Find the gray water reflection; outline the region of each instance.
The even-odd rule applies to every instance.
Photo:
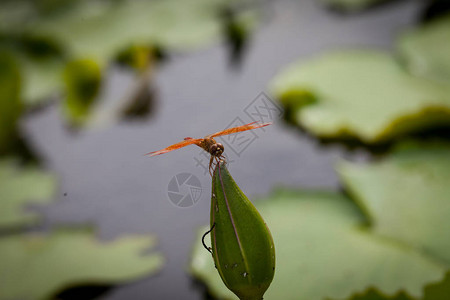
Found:
[[[62,222],[82,223],[91,222],[97,226],[101,237],[107,239],[126,233],[157,233],[160,243],[159,248],[167,258],[167,263],[161,274],[122,286],[112,291],[106,298],[111,300],[128,299],[202,299],[201,293],[192,287],[191,278],[185,273],[192,242],[198,227],[208,223],[210,177],[195,165],[194,157],[198,155],[200,149],[194,146],[150,159],[142,154],[161,149],[187,136],[200,137],[222,129],[237,116],[245,116],[242,109],[261,92],[266,90],[267,84],[280,69],[299,58],[307,58],[329,49],[351,47],[373,47],[390,49],[397,33],[413,23],[420,6],[419,1],[404,1],[355,16],[345,17],[328,12],[313,1],[297,1],[273,2],[270,16],[253,37],[240,70],[235,72],[229,68],[225,48],[220,45],[190,54],[175,56],[157,72],[155,84],[158,90],[158,104],[153,118],[139,123],[122,123],[100,130],[83,132],[77,135],[70,135],[64,129],[55,106],[26,119],[24,130],[46,161],[46,166],[60,175],[61,185],[57,202],[44,210],[50,224]],[[279,122],[258,133],[258,137],[229,168],[231,172],[246,194],[251,197],[268,193],[277,185],[338,188],[338,183],[332,164],[343,154],[358,160],[359,154],[346,154],[337,146],[323,148],[313,139],[303,136]],[[180,209],[169,202],[167,195],[167,184],[174,175],[187,171],[198,177],[204,190],[198,203],[190,208]],[[110,95],[121,92],[126,78],[117,72],[110,75]]]

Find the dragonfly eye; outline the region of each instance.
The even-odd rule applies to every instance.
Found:
[[[221,156],[221,155],[224,151],[224,146],[220,143],[215,143],[210,147],[210,151],[209,151],[211,155],[216,156]]]

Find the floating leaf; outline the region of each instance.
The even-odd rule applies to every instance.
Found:
[[[66,100],[64,104],[64,110],[65,114],[72,125],[81,125],[87,121],[92,106],[99,90],[101,78],[101,71],[99,66],[92,60],[84,59],[86,60],[79,60],[71,62],[65,69],[65,79],[67,94]]]
[[[450,14],[447,15],[422,26],[403,35],[398,44],[398,48],[404,62],[411,73],[415,75],[424,77],[450,84],[450,43],[449,39],[450,35]]]
[[[51,175],[32,167],[28,167],[21,169],[13,159],[4,159],[0,161],[0,197],[1,201],[0,218],[0,227],[13,227],[26,225],[36,221],[36,217],[35,213],[25,211],[24,205],[30,203],[46,203],[51,200],[55,190],[55,178]]]
[[[388,141],[397,136],[432,127],[450,124],[450,87],[445,85],[420,79],[405,73],[392,57],[385,53],[374,51],[348,51],[326,55],[306,63],[295,64],[277,76],[272,86],[273,92],[285,107],[291,121],[298,124],[318,137],[336,139],[355,138],[369,144]]]
[[[164,58],[164,52],[160,48],[149,46],[137,45],[133,45],[118,54],[116,61],[121,65],[130,67],[140,72],[146,71],[149,67],[154,68],[156,61]]]
[[[216,164],[212,181],[211,216],[210,221],[212,229],[211,236],[212,254],[216,268],[225,285],[238,296],[241,300],[246,299],[260,300],[271,283],[275,272],[275,248],[270,232],[261,216],[253,205],[238,187],[229,173],[224,162]]]
[[[308,192],[280,191],[263,202],[258,202],[257,206],[270,228],[277,248],[277,272],[270,288],[266,293],[264,299],[322,300],[328,298],[344,299],[357,292],[364,291],[373,286],[386,295],[394,295],[402,290],[414,297],[421,297],[424,284],[438,281],[443,278],[446,267],[431,257],[424,255],[413,248],[395,241],[372,234],[362,226],[367,222],[354,204],[343,196],[330,192]],[[201,243],[197,240],[190,267],[195,276],[205,282],[213,295],[227,299],[237,299],[234,295],[224,287],[210,259],[210,254],[201,247]]]
[[[424,289],[424,296],[419,299],[426,300],[448,300],[448,296],[450,295],[450,272],[447,272],[446,276],[443,281],[427,285]],[[372,288],[367,291],[363,293],[359,293],[351,297],[349,300],[415,300],[410,296],[409,296],[403,292],[401,292],[396,295],[391,297],[384,295],[375,289]]]
[[[18,120],[22,111],[22,104],[20,98],[20,75],[18,66],[13,57],[9,53],[1,51],[0,54],[0,154],[4,154],[10,150],[16,142],[18,138],[18,133],[17,126]]]
[[[66,230],[47,235],[28,234],[24,235],[13,235],[0,239],[0,281],[2,285],[0,292],[0,299],[47,299],[53,294],[66,287],[88,283],[96,283],[103,284],[135,279],[154,272],[160,269],[164,259],[159,254],[143,255],[142,251],[154,246],[154,240],[148,237],[130,236],[107,242],[98,242],[90,231],[70,231]]]
[[[113,59],[118,53],[131,45],[157,45],[167,49],[184,49],[200,45],[220,35],[220,21],[218,17],[218,11],[227,3],[222,0],[196,0],[178,1],[174,0],[134,1],[104,1],[100,2],[82,1],[77,5],[64,13],[55,14],[53,18],[46,18],[39,21],[30,30],[39,34],[53,37],[70,56],[76,58],[94,58],[102,67],[107,62]]]
[[[384,160],[366,165],[360,165],[348,162],[340,163],[337,169],[347,188],[370,218],[376,233],[402,241],[419,247],[429,254],[450,265],[450,144],[440,144],[408,144],[398,149]]]
[[[0,44],[20,44],[15,51],[21,63],[24,80],[23,91],[25,102],[29,104],[40,103],[54,93],[62,90],[64,85],[61,75],[67,63],[88,59],[94,61],[102,71],[122,53],[131,48],[149,49],[160,48],[165,51],[191,50],[215,41],[224,35],[223,28],[223,21],[219,14],[227,7],[236,4],[243,4],[251,1],[243,0],[228,1],[224,0],[155,0],[151,1],[139,0],[126,0],[122,1],[106,0],[104,1],[58,1],[51,5],[43,5],[28,1],[17,3],[0,3]],[[38,52],[42,50],[53,51],[53,55],[48,55],[44,58],[29,57],[30,51]],[[137,66],[141,72],[142,62],[138,61]]]

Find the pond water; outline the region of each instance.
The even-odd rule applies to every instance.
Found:
[[[200,137],[223,129],[236,119],[246,122],[253,121],[246,113],[262,91],[268,93],[267,85],[273,76],[288,64],[298,59],[307,59],[328,50],[344,48],[367,47],[391,50],[397,34],[415,22],[422,5],[421,1],[400,1],[352,16],[346,16],[326,10],[313,0],[273,1],[268,5],[263,22],[252,37],[240,68],[230,68],[225,45],[217,45],[187,54],[171,56],[170,60],[162,65],[155,74],[154,83],[157,93],[156,105],[151,117],[144,121],[122,122],[102,129],[88,130],[73,135],[65,129],[57,107],[50,106],[36,114],[28,116],[23,125],[23,130],[44,161],[46,167],[59,175],[60,189],[53,205],[40,209],[47,219],[48,226],[63,223],[82,224],[89,223],[96,226],[99,238],[108,240],[126,234],[156,234],[159,242],[158,248],[168,260],[162,271],[156,275],[117,287],[105,296],[108,300],[131,299],[203,299],[203,292],[186,272],[190,253],[197,228],[209,222],[210,178],[194,159],[206,161],[198,147],[192,146],[157,157],[144,157],[145,153],[163,148],[187,136]],[[256,131],[257,137],[239,155],[225,149],[229,156],[231,173],[242,189],[252,200],[280,186],[337,189],[339,185],[332,165],[341,157],[354,160],[364,159],[368,156],[361,151],[349,153],[339,146],[322,146],[315,140],[286,125],[275,117],[273,125]],[[194,205],[184,208],[177,207],[168,198],[168,183],[178,173],[189,173],[198,178],[201,186],[201,195]],[[114,69],[109,77],[107,95],[113,97],[123,92],[129,78]]]

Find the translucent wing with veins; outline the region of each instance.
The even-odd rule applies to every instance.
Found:
[[[222,131],[217,132],[211,135],[209,135],[205,138],[211,138],[219,136],[227,135],[244,131],[255,129],[267,126],[272,124],[273,123],[268,123],[254,124],[257,122],[253,122],[248,124],[226,129]]]
[[[189,138],[185,138],[184,141],[174,144],[168,147],[161,150],[148,153],[145,155],[154,156],[162,154],[181,148],[189,145],[194,144],[200,143],[203,139],[197,139]]]

